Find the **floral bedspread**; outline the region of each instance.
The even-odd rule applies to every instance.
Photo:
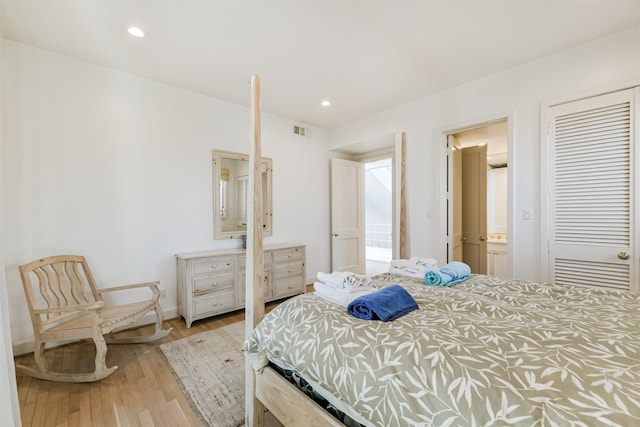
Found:
[[[631,293],[544,284],[476,275],[450,288],[430,287],[417,280],[394,277],[386,274],[375,277],[375,287],[381,287],[396,283],[404,287],[418,303],[419,309],[392,322],[360,320],[347,314],[345,308],[325,301],[311,292],[288,300],[267,314],[245,343],[245,353],[262,353],[280,367],[297,371],[312,384],[318,385],[331,395],[327,399],[343,401],[349,413],[373,426],[547,426],[640,425],[640,296]]]

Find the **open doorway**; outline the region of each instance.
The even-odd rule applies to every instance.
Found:
[[[394,132],[349,145],[334,149],[330,164],[331,186],[331,271],[350,271],[372,275],[388,272],[389,263],[398,251],[399,207],[400,181],[396,176],[399,169],[397,154],[401,146],[401,133]]]
[[[451,210],[448,220],[448,259],[463,261],[472,266],[472,271],[508,278],[507,262],[508,246],[508,192],[507,188],[508,176],[507,152],[508,142],[508,123],[506,118],[491,122],[473,126],[450,133],[448,139],[450,158],[449,188],[451,193]]]
[[[393,177],[392,156],[364,162],[365,179],[364,183],[365,211],[365,246],[366,274],[373,275],[388,272],[389,264],[393,255]]]

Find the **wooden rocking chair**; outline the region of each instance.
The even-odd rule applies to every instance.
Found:
[[[117,366],[107,368],[105,361],[108,343],[143,343],[163,338],[172,331],[162,329],[163,313],[158,301],[160,296],[158,281],[103,289],[97,289],[95,281],[84,256],[60,255],[37,260],[19,267],[35,335],[35,346],[34,353],[37,369],[17,364],[15,370],[40,379],[67,382],[88,382],[100,380],[108,376],[116,370]],[[49,369],[44,353],[46,343],[78,340],[93,339],[96,348],[95,371],[90,373],[70,373],[54,372]],[[113,306],[107,306],[103,298],[104,293],[146,287],[152,291],[152,297],[145,301]],[[155,311],[155,333],[151,335],[126,338],[115,338],[111,334],[131,325],[151,311]]]

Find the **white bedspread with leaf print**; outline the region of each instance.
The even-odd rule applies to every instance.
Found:
[[[495,426],[510,425],[533,426],[640,426],[640,297],[631,293],[541,284],[516,280],[507,281],[483,275],[472,275],[471,279],[449,288],[427,286],[419,281],[386,275],[376,276],[375,287],[397,283],[406,288],[418,303],[420,309],[391,322],[360,320],[347,314],[345,308],[325,301],[311,293],[288,300],[267,314],[244,345],[247,353],[264,353],[268,359],[284,368],[295,370],[345,403],[375,426]]]

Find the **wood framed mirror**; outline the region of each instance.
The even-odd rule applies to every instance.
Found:
[[[213,176],[214,239],[238,239],[246,235],[248,214],[247,210],[249,193],[248,192],[249,156],[245,154],[216,150],[212,151]],[[264,236],[272,236],[272,159],[261,157],[262,178],[263,230]]]

